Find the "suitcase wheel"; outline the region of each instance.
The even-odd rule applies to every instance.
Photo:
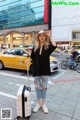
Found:
[[[23,117],[17,116],[17,120],[21,119]],[[30,117],[31,116],[29,116],[28,116],[24,118],[28,120]]]
[[[21,119],[20,118],[20,116],[17,116],[17,120]]]
[[[31,118],[29,117],[31,116],[27,116],[27,119]]]

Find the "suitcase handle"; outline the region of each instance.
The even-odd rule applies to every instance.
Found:
[[[27,63],[27,70],[28,82],[29,88],[30,86],[29,74],[28,61]]]

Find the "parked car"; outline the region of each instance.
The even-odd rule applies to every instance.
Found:
[[[80,50],[78,50],[78,51],[80,55]]]
[[[31,54],[32,48],[33,50],[33,45],[31,45],[27,47],[26,50],[27,52]]]
[[[57,47],[54,52],[59,53],[63,52],[62,51],[61,48]]]
[[[78,50],[79,56],[78,54],[77,59],[80,63],[80,50]]]
[[[57,58],[50,56],[50,71],[53,72],[60,70],[59,69],[59,62]]]
[[[67,49],[63,50],[63,52],[68,53],[70,53],[71,52],[71,48],[65,48]]]
[[[0,69],[3,69],[4,67],[18,69],[26,70],[27,68],[25,62],[26,60],[30,59],[30,55],[26,50],[26,48],[9,48],[5,50],[0,53]],[[57,59],[51,56],[50,59],[50,64],[51,72],[53,72],[58,70],[59,63]],[[30,63],[28,66],[28,68],[30,68],[31,62]]]

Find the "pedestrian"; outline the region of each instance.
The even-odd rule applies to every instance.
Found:
[[[77,60],[77,58],[79,54],[79,53],[75,48],[75,46],[73,46],[70,52],[71,56],[71,60],[73,61]]]
[[[33,71],[34,81],[35,87],[37,98],[37,104],[33,110],[33,112],[37,112],[41,107],[44,113],[48,113],[48,109],[45,103],[46,97],[47,88],[48,80],[50,73],[50,62],[49,58],[52,52],[56,49],[56,45],[55,41],[51,40],[50,37],[45,31],[41,30],[42,31],[38,32],[36,40],[36,43],[32,50],[31,57],[31,59],[34,64],[34,73]],[[29,62],[27,59],[26,63]],[[42,99],[42,103],[41,101]]]
[[[76,51],[75,46],[73,46],[69,54],[70,54],[69,60],[69,64],[70,68],[71,69],[75,68],[76,64],[75,63],[76,60],[78,60],[79,53],[80,52]]]

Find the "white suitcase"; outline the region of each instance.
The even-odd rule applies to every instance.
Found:
[[[24,118],[25,118],[29,119],[31,115],[31,105],[30,94],[31,90],[29,78],[29,72],[28,65],[27,63],[27,68],[28,82],[28,86],[30,87],[25,86],[27,85],[23,85],[18,89],[17,96],[17,119]]]
[[[29,119],[31,114],[31,106],[30,93],[30,87],[28,87],[24,85],[20,87],[17,93],[17,119],[24,118],[25,118]]]

